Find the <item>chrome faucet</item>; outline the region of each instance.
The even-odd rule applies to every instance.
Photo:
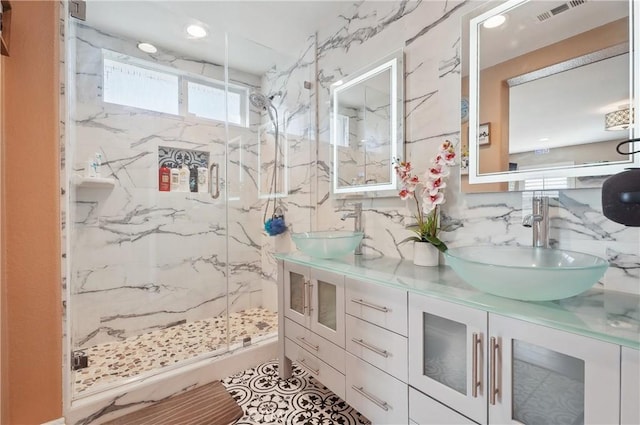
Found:
[[[549,198],[545,196],[534,196],[532,199],[532,214],[529,214],[523,217],[523,226],[532,228],[533,237],[532,242],[533,246],[547,248],[549,247]]]
[[[342,215],[341,220],[344,221],[348,218],[354,218],[354,232],[363,232],[362,215],[362,202],[352,204],[354,205],[354,211],[345,213]],[[354,255],[362,255],[362,240],[356,248]]]

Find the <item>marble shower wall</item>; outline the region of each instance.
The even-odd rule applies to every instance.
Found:
[[[458,147],[460,127],[461,29],[460,18],[480,3],[469,1],[405,1],[391,2],[369,1],[354,3],[349,13],[338,16],[318,33],[317,66],[319,134],[318,160],[317,229],[350,228],[353,223],[339,221],[340,214],[351,208],[347,203],[331,197],[331,147],[329,143],[329,106],[330,84],[401,48],[405,51],[405,154],[418,170],[425,169],[441,142],[448,139]],[[553,246],[593,253],[608,259],[611,265],[601,283],[607,289],[640,293],[640,229],[625,227],[612,222],[602,215],[599,189],[562,190],[552,202],[551,215],[551,237]],[[523,209],[531,208],[521,193],[460,194],[460,179],[455,169],[448,181],[447,198],[443,211],[443,222],[449,229],[441,235],[450,246],[477,244],[494,245],[531,245],[531,231],[521,226]],[[412,211],[398,198],[364,200],[365,254],[412,259],[412,246],[398,242],[411,234],[404,227],[411,222]]]
[[[224,66],[178,56],[168,52],[146,55],[140,52],[133,41],[77,24],[74,36],[76,67],[72,91],[69,130],[74,141],[66,150],[66,161],[75,174],[83,175],[86,159],[99,151],[102,155],[101,176],[115,179],[113,188],[88,188],[70,185],[70,270],[72,337],[76,348],[125,338],[143,332],[166,327],[184,320],[189,321],[206,318],[262,305],[261,264],[261,201],[258,197],[258,177],[257,134],[261,112],[251,108],[249,128],[229,126],[229,163],[224,155],[227,137],[224,123],[174,116],[102,102],[102,48],[142,59],[192,75],[224,81]],[[211,161],[221,164],[222,196],[214,200],[206,193],[158,192],[158,146],[207,152]],[[261,76],[230,69],[230,80],[251,90],[260,90]],[[228,215],[225,203],[225,190],[229,197]]]
[[[311,230],[313,217],[315,213],[316,173],[316,126],[316,100],[314,83],[316,38],[313,34],[307,39],[303,48],[294,57],[284,57],[274,63],[270,70],[265,73],[262,80],[263,92],[267,94],[280,93],[272,99],[278,111],[280,128],[279,149],[280,167],[283,172],[278,174],[278,192],[285,196],[276,197],[276,202],[284,214],[288,232],[275,236],[268,236],[263,230],[262,234],[262,275],[264,307],[277,311],[277,262],[273,256],[274,252],[287,252],[295,249],[290,237],[290,232],[305,232]],[[275,149],[273,136],[265,138],[261,150],[266,155],[260,161],[269,184],[271,182]],[[267,219],[271,217],[274,203],[270,203],[266,215]],[[265,210],[263,203],[260,220]]]

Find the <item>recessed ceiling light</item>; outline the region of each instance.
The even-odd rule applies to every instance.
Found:
[[[503,24],[506,20],[506,16],[502,15],[497,15],[490,18],[483,22],[483,26],[486,28],[490,29],[491,28],[495,28]]]
[[[137,46],[141,51],[148,53],[155,53],[157,52],[157,48],[153,45],[149,43],[144,42],[140,42]]]
[[[192,25],[187,26],[186,31],[191,37],[196,38],[202,38],[206,37],[207,33],[206,29],[200,25],[192,24]]]
[[[541,142],[545,142],[550,140],[549,138],[545,137],[544,138],[540,138],[539,141]]]

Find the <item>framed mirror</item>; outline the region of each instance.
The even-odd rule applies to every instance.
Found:
[[[639,130],[632,128],[639,116],[638,57],[630,47],[639,43],[638,30],[632,27],[640,15],[633,1],[556,1],[511,0],[504,2],[489,2],[465,17],[463,25],[469,35],[464,37],[468,47],[467,76],[463,77],[462,94],[469,106],[468,122],[462,124],[463,157],[468,151],[468,178],[467,191],[475,191],[473,185],[479,184],[488,191],[563,189],[600,186],[605,177],[633,166],[640,166],[640,156],[621,155],[616,152],[618,142],[637,136]]]
[[[331,85],[331,142],[333,146],[333,193],[339,196],[356,195],[370,197],[394,196],[397,189],[397,181],[393,166],[393,159],[403,156],[404,113],[403,64],[403,52],[400,50]]]

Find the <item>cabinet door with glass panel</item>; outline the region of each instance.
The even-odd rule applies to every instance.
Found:
[[[620,346],[574,334],[490,313],[488,350],[489,364],[488,394],[489,404],[489,423],[558,424],[607,424],[620,423]]]
[[[487,402],[485,389],[484,344],[487,332],[487,313],[464,306],[411,293],[409,297],[409,384],[439,401],[454,410],[481,424],[487,424]]]
[[[309,268],[295,264],[286,263],[285,267],[284,286],[285,316],[341,347],[345,347],[345,325],[344,276],[331,272]]]

